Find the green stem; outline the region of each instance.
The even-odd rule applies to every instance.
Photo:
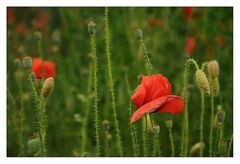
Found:
[[[147,129],[146,122],[146,118],[145,116],[142,120],[142,138],[143,142],[142,140],[143,146],[143,156],[146,157],[148,156],[148,151],[147,136],[147,132],[146,127]]]
[[[233,136],[232,134],[230,141],[228,149],[227,156],[230,157],[231,150],[233,141]]]
[[[140,44],[144,53],[143,52],[145,60],[145,61],[147,65],[148,75],[151,75],[152,73],[152,67],[148,54],[142,39],[140,40]]]
[[[201,90],[201,102],[202,104],[201,109],[200,124],[200,143],[203,144],[203,130],[204,116],[204,94]],[[200,157],[204,156],[203,155],[203,146],[201,146],[200,149]]]
[[[211,84],[211,110],[210,125],[210,129],[209,144],[209,154],[210,158],[212,156],[213,140],[213,132],[214,116],[214,102],[213,87],[213,80],[214,79],[210,78]]]
[[[156,157],[161,157],[161,149],[160,145],[159,136],[154,136],[154,147],[153,156]]]
[[[107,61],[108,73],[110,89],[112,101],[112,105],[114,121],[115,128],[116,132],[117,144],[119,154],[122,158],[123,154],[123,149],[122,144],[120,131],[119,124],[117,116],[116,102],[115,97],[114,86],[112,74],[111,57],[109,41],[109,24],[108,13],[108,9],[106,6],[105,11],[105,35],[106,39],[105,41],[106,47]]]
[[[172,153],[171,155],[173,158],[175,153],[174,142],[172,133],[172,129],[171,128],[167,129],[169,130],[169,136],[171,145],[171,149]]]
[[[44,81],[45,74],[44,65],[44,55],[43,51],[42,46],[41,38],[37,40],[37,47],[38,53],[42,61],[41,66],[42,71],[41,71],[43,75],[42,80]]]

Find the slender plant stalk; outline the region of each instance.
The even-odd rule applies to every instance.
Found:
[[[204,94],[201,90],[201,101],[202,105],[201,106],[202,108],[201,109],[200,124],[200,142],[202,145],[203,141],[203,130],[204,116]],[[203,155],[203,146],[201,146],[200,149],[200,157],[204,156]]]
[[[147,124],[146,126],[147,120],[145,116],[142,120],[142,133],[143,147],[143,156],[146,157],[148,156],[148,151],[147,136]]]
[[[190,64],[193,64],[198,71],[199,68],[195,60],[191,59],[188,59],[185,65],[183,79],[184,77],[184,124],[182,129],[182,133],[181,150],[181,156],[185,156],[185,158],[188,154],[189,132],[189,126],[188,109],[188,99],[189,95],[188,88],[188,84],[189,68]]]
[[[93,71],[92,67],[93,65],[91,61],[89,64],[89,69],[88,73],[89,71],[88,79],[87,94],[86,109],[85,116],[83,122],[83,127],[81,129],[82,140],[81,149],[81,153],[85,152],[86,147],[87,133],[87,125],[90,112],[90,101],[91,103],[90,97],[91,93],[92,81],[92,77]]]
[[[227,156],[230,157],[231,150],[233,141],[233,136],[232,134],[229,144],[228,151],[227,152]]]
[[[91,42],[91,46],[93,58],[93,70],[94,90],[94,98],[95,120],[95,126],[96,148],[96,156],[100,156],[101,155],[100,148],[100,129],[99,125],[98,104],[98,85],[97,72],[98,67],[97,63],[96,48],[94,34],[91,34],[90,36]]]
[[[117,144],[119,154],[122,158],[123,154],[123,149],[122,144],[120,131],[119,124],[117,116],[116,102],[115,97],[114,86],[112,74],[111,57],[109,41],[109,24],[108,13],[108,9],[106,6],[105,11],[105,36],[106,40],[105,41],[106,47],[107,61],[108,73],[110,89],[112,102],[113,115],[114,119],[114,124],[116,132]]]
[[[173,158],[175,153],[174,142],[172,132],[172,128],[167,129],[169,130],[169,136],[171,145],[171,149],[172,153],[171,155]]]
[[[159,136],[155,137],[154,138],[154,147],[153,156],[156,157],[161,157],[161,149]]]
[[[210,76],[211,86],[211,112],[210,125],[210,129],[209,144],[209,154],[210,158],[212,156],[213,142],[213,132],[214,116],[214,101],[213,86],[213,80]]]
[[[147,67],[148,75],[151,75],[152,73],[152,66],[149,58],[148,55],[147,51],[142,39],[140,39],[140,42],[139,40],[142,49],[144,53],[143,52],[145,60]]]

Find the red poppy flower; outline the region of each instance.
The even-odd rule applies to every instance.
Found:
[[[139,87],[131,98],[132,102],[139,108],[133,113],[130,123],[132,123],[141,118],[145,113],[164,112],[172,113],[174,115],[184,111],[184,102],[183,98],[175,95],[170,95],[172,94],[172,90],[171,85],[167,78],[160,74],[156,74],[156,75],[147,76],[143,76],[142,79],[141,83]]]
[[[186,47],[185,45],[185,50],[184,50],[187,55],[190,56],[196,47],[196,41],[194,37],[190,36],[187,38]]]
[[[20,36],[25,36],[27,32],[27,28],[25,24],[21,23],[18,23],[15,28],[15,32]]]
[[[163,24],[162,20],[158,18],[149,18],[148,21],[148,25],[151,26],[162,26]]]
[[[193,13],[193,7],[184,7],[183,10],[184,15],[184,19],[187,23],[190,19],[191,20]]]
[[[49,61],[44,61],[44,62],[39,58],[33,58],[32,63],[33,61],[32,67],[32,71],[34,71],[36,75],[37,80],[38,79],[44,77],[44,79],[46,79],[50,77],[55,77],[56,73],[55,64],[53,62]],[[43,63],[43,67],[42,69],[42,65]]]
[[[34,21],[33,24],[34,28],[39,29],[37,30],[42,30],[46,27],[47,27],[49,20],[49,16],[47,12],[40,12],[37,17]]]
[[[222,47],[223,47],[225,43],[225,40],[222,38],[218,36],[217,37],[216,35],[215,40],[221,48]]]
[[[14,23],[15,19],[14,9],[12,8],[8,8],[7,11],[7,23],[10,25]]]

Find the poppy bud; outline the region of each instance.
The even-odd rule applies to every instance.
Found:
[[[158,125],[154,125],[153,128],[153,132],[155,137],[157,137],[159,135],[160,131],[160,126]]]
[[[217,112],[217,122],[220,127],[224,122],[225,118],[225,111],[223,109],[219,109]]]
[[[44,98],[46,98],[52,93],[54,86],[54,80],[51,76],[50,78],[46,79],[44,82],[42,89],[42,94]]]
[[[216,78],[219,74],[219,65],[217,61],[215,60],[213,60],[209,62],[208,65],[208,71],[209,75],[213,78]]]
[[[94,35],[96,32],[96,25],[93,21],[90,21],[89,25],[88,23],[88,31],[90,35]]]
[[[142,40],[143,36],[142,31],[141,29],[136,29],[135,31],[135,35],[138,40]]]
[[[21,63],[20,59],[16,58],[14,61],[15,66],[16,68],[20,68],[21,67]]]
[[[206,94],[209,95],[210,93],[210,88],[209,83],[205,74],[202,70],[198,69],[195,74],[196,78],[196,83],[201,90]]]
[[[106,135],[106,139],[110,141],[112,139],[112,135],[111,134],[107,132]]]
[[[202,146],[204,149],[205,145],[204,143],[199,143],[201,142],[197,143],[194,145],[192,147],[190,151],[190,156],[194,156],[199,154],[199,153]]]
[[[226,154],[227,148],[227,144],[226,140],[220,140],[218,146],[219,155],[221,156],[225,156]]]
[[[42,35],[40,31],[36,31],[34,34],[34,39],[35,37],[36,41],[38,41],[42,39]]]
[[[30,70],[32,69],[32,58],[28,56],[27,56],[23,58],[23,65],[25,69]]]
[[[216,98],[219,94],[219,83],[218,78],[211,79],[214,81],[212,81],[213,93]]]
[[[104,120],[102,121],[103,129],[104,131],[108,131],[110,127],[110,122],[108,120]]]
[[[169,129],[171,129],[173,127],[173,123],[172,119],[167,119],[169,120],[165,120],[166,127]]]
[[[26,53],[25,50],[24,46],[19,46],[17,50],[19,54],[20,53],[22,55]]]
[[[38,152],[40,149],[40,143],[41,143],[39,138],[32,138],[34,139],[29,139],[28,144],[29,151],[30,153],[34,153],[34,154]]]
[[[31,72],[31,77],[33,82],[37,81],[36,80],[36,76],[35,72]]]

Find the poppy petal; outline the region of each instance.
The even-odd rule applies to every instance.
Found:
[[[146,95],[146,90],[144,85],[142,84],[140,84],[140,85],[134,94],[131,98],[132,102],[138,107],[142,106],[143,103],[145,99]]]
[[[132,123],[141,118],[145,113],[162,112],[168,112],[174,114],[176,114],[180,112],[183,112],[184,107],[184,103],[183,98],[182,98],[178,96],[172,95],[168,95],[166,96],[160,97],[142,106],[133,113],[130,123]]]

